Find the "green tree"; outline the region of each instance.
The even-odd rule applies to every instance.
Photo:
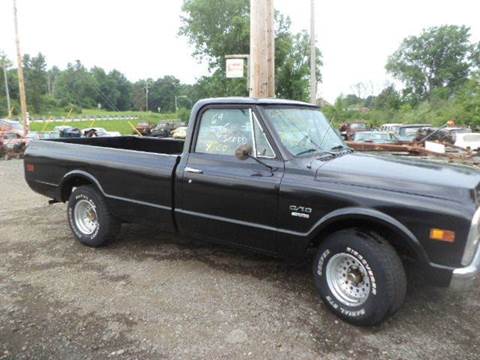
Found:
[[[97,103],[102,105],[102,107],[108,110],[118,111],[122,111],[130,109],[132,105],[132,85],[123,74],[116,70],[113,70],[107,74],[104,69],[97,67],[93,67],[90,72],[94,80],[94,86],[96,90],[94,98]]]
[[[41,113],[43,109],[42,107],[46,101],[44,97],[47,93],[47,66],[45,58],[40,52],[37,56],[33,57],[26,55],[24,57],[23,62],[25,77],[25,84],[28,104],[33,107],[33,113]]]
[[[276,46],[276,92],[278,97],[297,100],[308,101],[310,90],[309,86],[310,72],[310,38],[308,32],[303,32],[293,35],[287,30],[283,32],[277,33]],[[317,80],[321,81],[321,77],[320,68],[322,64],[320,51],[316,48],[317,54]]]
[[[470,28],[465,26],[445,25],[424,30],[419,36],[412,36],[405,39],[398,50],[390,57],[386,66],[387,71],[405,84],[405,95],[415,103],[429,97],[434,89],[447,88],[450,94],[467,81],[469,74],[480,64],[480,44],[471,44],[470,39]]]
[[[173,76],[165,76],[162,78],[160,78],[151,84],[149,95],[149,109],[156,111],[159,107],[161,112],[166,112],[171,113],[175,112],[175,96],[179,95],[179,91],[180,81]]]
[[[8,106],[10,105],[11,108],[11,99],[9,105],[7,100],[7,92],[5,88],[7,86],[10,92],[10,87],[8,83],[9,79],[8,72],[9,67],[13,64],[11,62],[3,51],[0,51],[0,77],[1,81],[0,88],[0,117],[4,114],[8,114]]]
[[[99,89],[91,73],[78,60],[73,64],[69,63],[66,70],[62,71],[57,80],[55,90],[55,96],[60,102],[60,106],[67,106],[71,104],[81,107],[88,108],[92,108],[97,106],[97,96],[99,96]]]
[[[234,54],[249,54],[250,26],[250,0],[226,0],[221,2],[214,0],[185,0],[182,9],[185,14],[181,17],[182,25],[178,33],[187,38],[194,49],[194,55],[199,59],[208,61],[212,75],[201,79],[195,88],[194,92],[204,91],[205,96],[247,96],[246,79],[225,79],[225,55]],[[276,28],[275,55],[277,95],[283,97],[304,100],[308,98],[309,61],[308,50],[309,38],[308,33],[292,34],[290,30],[290,19],[276,12],[275,16]],[[320,59],[318,65],[319,69],[321,65]],[[321,54],[317,49],[320,58]]]
[[[376,109],[391,110],[398,110],[401,105],[401,96],[392,84],[381,91],[379,95],[375,98],[374,102],[374,106]]]

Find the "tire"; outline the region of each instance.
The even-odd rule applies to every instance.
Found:
[[[100,247],[115,239],[120,229],[121,223],[113,216],[109,212],[105,201],[102,195],[92,186],[81,186],[73,190],[69,198],[67,210],[68,221],[73,234],[78,241],[86,246],[95,247]]]
[[[401,260],[391,245],[380,237],[360,230],[350,229],[338,231],[330,235],[320,244],[313,268],[315,283],[320,296],[328,308],[338,316],[349,323],[360,326],[370,326],[377,325],[396,312],[404,302],[407,283],[405,272]]]

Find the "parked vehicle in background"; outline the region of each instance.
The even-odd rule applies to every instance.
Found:
[[[313,265],[313,276],[319,294],[326,306],[341,318],[356,325],[376,325],[399,310],[404,300],[407,282],[402,258],[416,262],[425,278],[433,284],[461,289],[472,286],[480,268],[480,170],[412,159],[356,153],[346,146],[316,105],[277,99],[221,98],[200,101],[193,107],[186,141],[145,137],[74,138],[32,142],[27,149],[24,166],[26,181],[33,190],[58,202],[68,202],[67,217],[74,238],[88,246],[96,247],[104,245],[116,237],[123,222],[154,222],[166,230],[208,241],[219,242],[297,261],[304,258],[308,249],[317,253]]]
[[[352,141],[357,142],[363,142],[379,144],[395,144],[399,142],[399,140],[394,134],[390,132],[374,131],[363,131],[361,132],[356,132],[353,137]]]
[[[344,140],[352,140],[356,132],[365,131],[369,130],[369,128],[366,122],[361,121],[357,121],[357,122],[346,123],[342,124],[339,130],[341,135]]]
[[[465,149],[476,150],[480,149],[480,133],[466,133],[460,132],[462,133],[456,133],[455,141],[454,145]]]
[[[370,129],[367,123],[363,121],[359,121],[355,122],[351,122],[350,124],[350,128],[355,132],[362,131],[366,131]]]
[[[6,160],[14,156],[20,157],[23,156],[24,151],[26,146],[26,140],[16,131],[12,131],[8,132],[0,132],[2,150],[0,151],[5,157]]]
[[[172,132],[175,128],[175,124],[170,122],[165,122],[167,123],[161,123],[157,124],[157,126],[152,129],[150,136],[156,137],[160,137],[165,138],[170,137]]]
[[[121,133],[117,131],[107,131],[106,129],[99,127],[92,127],[90,128],[86,128],[81,130],[81,134],[86,137],[104,137],[108,136],[112,137],[117,136],[121,136]]]
[[[69,126],[62,126],[54,129],[59,131],[59,137],[62,138],[78,138],[82,136],[82,133],[80,129]]]
[[[384,123],[379,129],[379,131],[386,132],[391,132],[395,134],[398,134],[398,128],[405,124],[397,123]]]
[[[416,139],[418,130],[422,129],[423,128],[429,128],[433,127],[429,124],[409,124],[407,125],[403,125],[398,127],[397,131],[395,134],[399,139],[401,141],[407,142],[411,142],[415,140]]]
[[[472,133],[472,131],[470,128],[454,127],[447,127],[443,129],[448,133],[453,145],[457,140],[458,133],[459,134],[463,134]]]
[[[8,119],[0,119],[0,131],[15,131],[19,133],[23,133],[24,129],[22,124],[20,122]]]
[[[182,126],[184,127],[179,127],[172,131],[172,137],[176,139],[185,139],[187,135],[187,133],[188,127]]]
[[[135,134],[139,133],[144,136],[149,136],[151,133],[153,126],[153,125],[146,122],[141,122],[143,123],[139,123],[135,126],[135,130],[137,131],[133,131],[133,134]]]
[[[414,141],[417,142],[422,142],[426,140],[431,141],[435,141],[440,142],[446,144],[454,145],[456,141],[457,134],[467,133],[471,133],[471,130],[469,128],[449,127],[434,128],[432,127],[422,127],[417,130],[417,135]]]

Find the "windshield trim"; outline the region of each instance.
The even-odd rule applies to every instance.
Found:
[[[288,149],[282,141],[269,115],[266,110],[275,109],[293,109],[317,111],[320,112],[327,122],[332,132],[336,133],[335,129],[332,125],[330,120],[324,114],[319,106],[311,104],[300,105],[284,104],[271,104],[267,105],[263,105],[259,107],[259,111],[270,134],[273,137],[274,141],[282,156],[286,160],[308,158],[317,156],[322,153],[327,153],[331,151],[327,149],[317,149],[317,151],[302,155],[297,156]],[[348,146],[338,134],[336,134],[340,143],[345,149],[349,148]]]

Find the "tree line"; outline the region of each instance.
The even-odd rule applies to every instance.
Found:
[[[225,56],[238,53],[249,54],[249,0],[230,0],[219,2],[212,0],[188,0],[183,3],[182,24],[178,34],[187,38],[194,50],[192,56],[199,60],[207,61],[209,65],[210,75],[201,77],[195,84],[185,84],[175,77],[170,75],[155,79],[144,79],[132,82],[118,70],[107,71],[98,66],[88,69],[78,60],[68,64],[64,70],[54,66],[48,66],[46,58],[42,53],[33,56],[25,55],[23,61],[28,103],[30,112],[36,114],[46,114],[60,110],[80,112],[82,108],[98,108],[117,111],[138,110],[149,110],[169,113],[174,112],[179,108],[189,108],[199,99],[208,97],[229,96],[248,96],[246,79],[225,79]],[[291,32],[291,22],[289,18],[277,12],[275,16],[276,24],[276,54],[277,96],[301,100],[307,100],[309,96],[309,37],[306,32],[296,33]],[[7,75],[10,92],[14,107],[14,112],[18,113],[19,102],[17,70],[11,67],[11,63],[4,56],[0,61],[8,68]],[[5,96],[3,93],[0,97],[0,114],[7,114]],[[318,74],[320,79],[321,54],[318,55]],[[146,94],[148,86],[148,103]]]
[[[55,66],[49,67],[44,55],[25,56],[23,60],[27,91],[27,97],[31,112],[45,114],[61,109],[65,111],[99,107],[108,110],[147,110],[165,112],[175,112],[179,108],[189,108],[199,99],[209,97],[248,95],[246,79],[225,79],[225,56],[233,54],[249,54],[250,27],[249,20],[250,0],[183,0],[181,24],[178,34],[188,40],[194,50],[192,55],[196,60],[208,62],[210,75],[201,77],[193,84],[185,84],[173,76],[166,76],[156,79],[144,79],[134,82],[129,81],[124,74],[116,70],[106,71],[98,66],[88,69],[79,61],[71,63],[63,70]],[[480,43],[471,43],[470,30],[467,26],[445,25],[426,29],[419,34],[404,39],[396,52],[391,55],[386,64],[386,70],[398,81],[394,84],[389,84],[377,95],[364,95],[363,84],[358,84],[356,93],[339,96],[333,105],[323,105],[323,110],[334,122],[365,119],[374,125],[386,122],[426,122],[438,124],[453,119],[465,124],[480,124]],[[291,19],[276,11],[275,16],[275,53],[276,97],[307,101],[309,97],[309,34],[305,32],[294,33],[291,29]],[[14,105],[18,110],[18,86],[16,70],[4,56],[0,61],[8,68],[7,74],[10,92]],[[0,114],[7,113],[5,95],[0,95]],[[318,48],[317,76],[321,82],[321,53]],[[148,86],[148,103],[145,95]]]
[[[334,104],[323,109],[334,122],[343,122],[353,120],[367,120],[374,126],[386,122],[443,124],[450,120],[454,120],[458,123],[478,127],[480,123],[480,43],[471,43],[470,38],[470,28],[465,26],[446,25],[424,29],[419,35],[411,36],[404,39],[397,51],[390,56],[385,69],[401,84],[398,88],[393,84],[388,85],[376,96],[362,96],[360,92],[338,97]]]

